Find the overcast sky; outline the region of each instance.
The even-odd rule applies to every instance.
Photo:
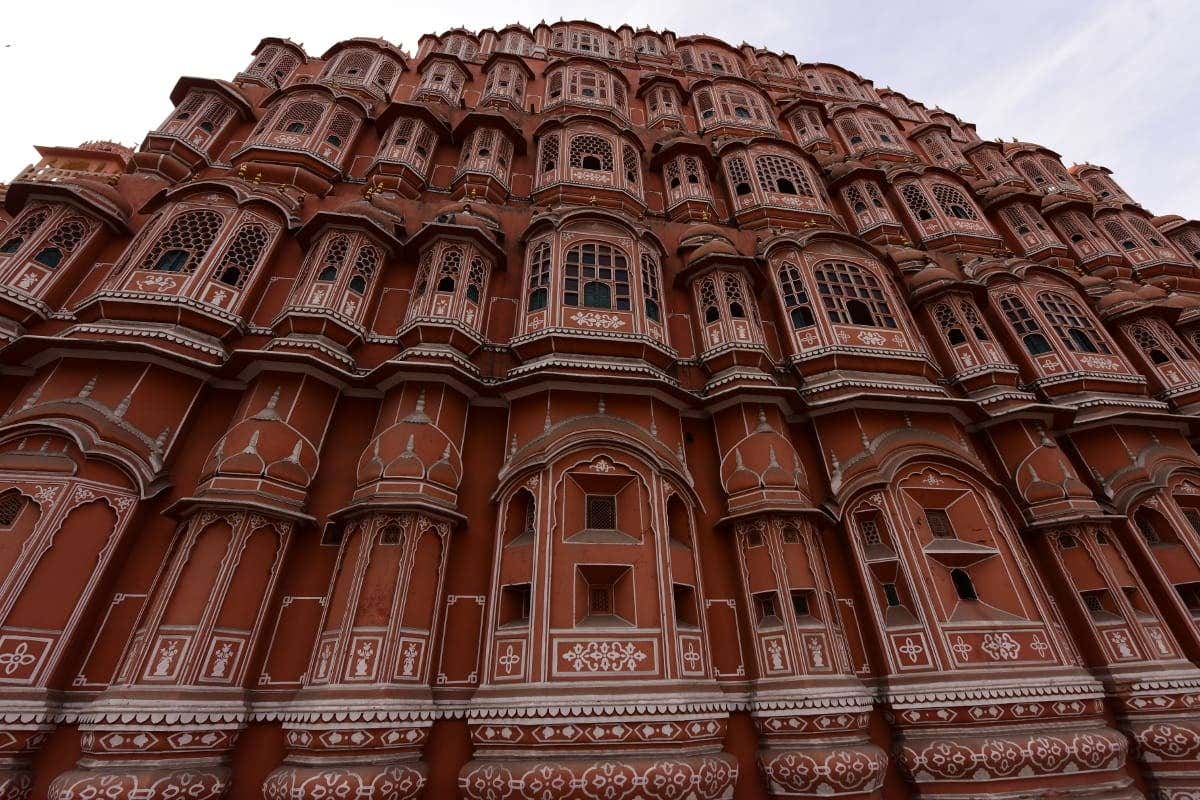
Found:
[[[247,64],[255,44],[266,35],[289,36],[317,57],[333,42],[356,35],[381,36],[413,52],[419,35],[461,25],[474,30],[516,21],[531,26],[543,19],[587,18],[612,26],[625,22],[686,34],[703,33],[792,53],[800,60],[837,63],[932,106],[939,105],[978,125],[980,136],[1035,140],[1060,153],[1067,164],[1088,161],[1108,166],[1128,192],[1154,213],[1200,217],[1200,136],[1200,3],[1195,0],[1071,0],[875,2],[856,0],[683,0],[655,3],[612,0],[540,2],[529,0],[386,2],[367,0],[269,2],[213,0],[197,3],[74,2],[22,3],[6,8],[0,34],[0,182],[36,159],[32,144],[68,145],[103,137],[135,145],[170,112],[169,93],[180,74],[230,79]]]

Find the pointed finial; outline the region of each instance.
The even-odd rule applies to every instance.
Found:
[[[131,404],[132,396],[132,388],[122,399],[114,410],[114,416],[119,419],[123,418]]]
[[[598,406],[597,410],[598,414],[603,415],[606,413],[606,409],[605,400],[602,395],[598,400]]]
[[[89,398],[97,383],[97,378],[94,374],[85,385],[81,389],[78,394],[79,399],[85,399]]]

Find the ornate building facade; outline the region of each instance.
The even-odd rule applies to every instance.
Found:
[[[1200,795],[1200,221],[1148,213],[1099,165],[1070,166],[1041,144],[981,140],[973,125],[838,67],[710,38],[573,22],[424,36],[415,55],[375,38],[343,41],[318,56],[287,40],[265,39],[233,80],[182,77],[171,96],[173,110],[134,152],[109,142],[51,148],[2,190],[0,256],[0,799],[567,800],[822,798],[1032,798],[1196,800]]]

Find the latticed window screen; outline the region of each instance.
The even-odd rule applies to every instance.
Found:
[[[809,327],[815,324],[815,319],[807,292],[804,286],[799,269],[793,264],[785,261],[779,270],[778,275],[784,304],[794,329],[801,329]]]
[[[582,296],[583,306],[593,308],[615,308],[622,311],[630,310],[629,274],[627,257],[621,250],[606,244],[596,243],[585,243],[576,246],[567,252],[565,261],[563,301],[565,306],[578,306]]]
[[[1200,263],[1200,235],[1192,230],[1188,230],[1179,235],[1178,243],[1196,262]]]
[[[891,121],[879,115],[868,114],[863,116],[864,125],[872,134],[878,144],[891,149],[904,149],[900,135]]]
[[[243,287],[254,268],[258,263],[270,239],[266,228],[258,224],[246,224],[240,228],[227,248],[212,276],[221,282],[237,288]]]
[[[551,249],[549,243],[541,242],[534,250],[530,258],[528,285],[529,292],[528,299],[528,311],[534,311],[544,309],[547,305],[551,271]]]
[[[35,256],[35,260],[42,264],[52,268],[56,267],[75,250],[78,246],[88,235],[94,227],[92,223],[77,215],[71,215],[57,224]]]
[[[962,344],[965,340],[965,335],[959,320],[952,307],[947,303],[939,303],[932,308],[932,314],[940,330],[950,345]]]
[[[819,297],[831,322],[843,324],[871,325],[879,327],[896,328],[897,324],[888,304],[883,288],[877,278],[859,265],[842,262],[823,262],[814,269]],[[864,309],[870,317],[862,314]]]
[[[593,615],[609,615],[613,614],[613,587],[610,585],[589,585],[589,613]]]
[[[932,189],[934,197],[945,214],[949,217],[961,219],[978,220],[978,215],[975,211],[972,203],[967,199],[963,193],[956,188],[943,183],[934,183]]]
[[[760,126],[770,126],[767,115],[764,111],[761,99],[747,92],[729,89],[720,91],[719,97],[722,114],[725,119],[735,121],[751,121]]]
[[[707,89],[703,89],[697,91],[694,95],[694,102],[696,106],[698,114],[701,120],[707,120],[713,118],[716,113],[711,91]]]
[[[634,188],[638,187],[641,168],[640,167],[640,160],[636,151],[631,145],[625,144],[622,150],[622,160],[627,183]]]
[[[1162,543],[1162,539],[1157,529],[1149,518],[1144,513],[1135,517],[1135,521],[1140,533],[1148,544],[1153,545],[1157,545]]]
[[[559,136],[555,134],[544,136],[541,143],[540,170],[543,174],[555,171],[557,169],[559,158]]]
[[[845,115],[837,119],[837,125],[839,130],[849,146],[859,149],[865,142],[862,133],[855,118],[851,115]]]
[[[715,281],[711,276],[703,279],[699,286],[700,305],[705,322],[709,324],[719,321],[721,314],[718,302],[718,295]]]
[[[353,266],[353,273],[347,287],[357,294],[364,294],[372,279],[381,260],[380,251],[372,245],[364,245],[357,252]]]
[[[360,50],[353,50],[343,53],[332,73],[337,78],[349,82],[359,84],[365,83],[374,59],[371,52]]]
[[[924,221],[933,220],[935,215],[926,195],[921,186],[916,182],[905,184],[901,189],[901,194],[909,210],[916,219]]]
[[[276,132],[286,132],[306,135],[312,133],[315,129],[326,109],[323,104],[312,101],[296,101],[285,107],[280,114],[273,128]]]
[[[464,295],[467,300],[475,305],[479,303],[485,287],[487,276],[487,268],[482,259],[476,256],[471,261],[467,273],[467,281]]]
[[[1103,222],[1104,229],[1113,241],[1125,250],[1135,250],[1139,245],[1127,228],[1120,222],[1114,219],[1109,219]]]
[[[49,207],[37,207],[27,213],[21,221],[6,232],[0,244],[0,256],[8,255],[16,252],[44,224],[50,213]]]
[[[729,158],[725,162],[730,181],[736,195],[745,195],[751,193],[750,175],[744,160],[741,158]]]
[[[586,495],[586,513],[585,528],[592,530],[615,530],[617,526],[616,505],[616,497],[612,495]]]
[[[25,498],[15,489],[0,494],[0,528],[10,528],[14,526],[25,504]]]
[[[1026,348],[1030,354],[1037,355],[1050,352],[1051,348],[1041,331],[1040,326],[1030,312],[1022,299],[1014,294],[1004,294],[999,299],[999,304],[1008,322],[1016,334],[1021,337]]]
[[[166,229],[154,242],[140,261],[139,269],[191,273],[203,259],[219,234],[224,220],[217,212],[197,210],[183,213],[175,217]]]
[[[882,545],[883,541],[879,526],[879,522],[877,516],[873,515],[860,518],[858,522],[863,544],[869,546],[875,546]]]
[[[754,160],[756,175],[761,189],[765,192],[807,196],[812,197],[816,196],[806,171],[799,162],[787,157],[776,155],[759,155]]]
[[[790,122],[800,144],[805,145],[816,141],[827,140],[828,135],[818,113],[813,109],[804,108],[798,111],[790,117]]]
[[[963,299],[959,301],[958,307],[964,319],[971,328],[975,338],[981,341],[988,341],[991,337],[987,327],[980,317],[971,301]]]
[[[924,514],[931,533],[934,538],[943,539],[951,539],[956,538],[951,522],[946,512],[941,509],[925,509]]]
[[[1090,317],[1073,301],[1061,294],[1047,291],[1037,295],[1037,303],[1060,339],[1067,347],[1076,352],[1099,352],[1107,354],[1111,352],[1104,338],[1097,330]]]
[[[1193,508],[1184,508],[1183,513],[1193,531],[1200,534],[1200,510]]]
[[[1135,231],[1143,237],[1152,247],[1159,248],[1164,247],[1161,234],[1142,218],[1137,216],[1127,215],[1126,218]]]
[[[324,282],[331,282],[336,280],[341,267],[345,262],[349,252],[349,239],[342,234],[334,237],[325,250],[320,271],[316,280]]]
[[[602,137],[588,134],[574,136],[571,140],[569,151],[569,167],[594,170],[613,171],[614,157],[611,143]]]
[[[661,321],[661,317],[659,277],[659,266],[657,260],[648,253],[643,253],[640,260],[641,274],[645,311],[647,318],[656,322]]]
[[[436,286],[436,292],[454,292],[462,269],[464,256],[463,251],[457,247],[449,247],[444,250],[440,260]]]

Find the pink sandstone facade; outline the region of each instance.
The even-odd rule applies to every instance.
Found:
[[[1196,800],[1200,792],[1200,222],[1148,213],[1099,165],[1072,166],[1041,144],[980,140],[972,125],[839,68],[714,39],[574,22],[424,36],[415,55],[376,39],[342,41],[317,57],[288,40],[266,39],[234,80],[182,77],[171,96],[174,111],[135,151],[103,142],[50,149],[1,191],[0,280],[0,800],[409,800],[717,800],[725,798]]]

